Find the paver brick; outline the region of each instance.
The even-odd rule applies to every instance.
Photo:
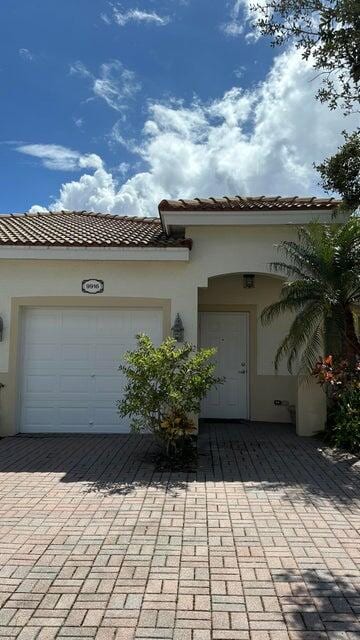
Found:
[[[360,473],[345,460],[339,461],[314,440],[297,438],[287,425],[208,425],[199,435],[199,470],[191,474],[155,472],[149,454],[151,443],[147,436],[51,436],[6,438],[0,444],[0,638],[27,640],[208,640],[357,640],[360,636]]]

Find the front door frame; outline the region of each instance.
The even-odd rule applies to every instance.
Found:
[[[201,348],[200,339],[200,313],[205,312],[212,313],[210,312],[230,313],[239,312],[248,314],[248,398],[248,420],[252,420],[252,409],[254,405],[254,401],[253,392],[257,368],[256,356],[257,352],[257,305],[223,304],[200,304],[198,307],[198,343]]]

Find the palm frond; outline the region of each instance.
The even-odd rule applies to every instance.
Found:
[[[297,304],[291,303],[286,300],[281,299],[273,303],[265,308],[262,312],[260,318],[262,324],[265,325],[271,324],[274,320],[283,314],[287,313],[291,313],[296,311],[302,308],[303,304],[302,302]]]
[[[295,318],[291,324],[288,333],[281,343],[276,353],[274,362],[275,366],[275,370],[278,370],[280,362],[287,355],[287,367],[289,372],[292,373],[292,369],[294,362],[298,357],[304,345],[306,345],[308,338],[315,330],[319,330],[323,324],[323,306],[316,303],[309,303]]]
[[[292,266],[293,266],[303,272],[307,275],[311,275],[317,277],[322,277],[323,268],[324,266],[321,260],[319,260],[317,252],[312,249],[306,247],[293,241],[283,241],[278,247],[278,251],[280,252],[289,260],[288,267],[291,271]],[[276,261],[270,264],[270,270],[276,270]]]
[[[353,333],[347,310],[353,305],[360,304],[360,218],[353,218],[344,224],[335,223],[329,224],[315,222],[297,229],[297,241],[283,241],[278,246],[278,251],[283,254],[284,258],[270,264],[270,271],[285,276],[286,280],[282,285],[279,300],[265,308],[261,315],[262,324],[269,324],[284,313],[296,314],[288,333],[282,341],[276,354],[275,363],[276,370],[282,358],[287,357],[287,365],[290,372],[296,359],[300,358],[300,368],[307,369],[314,364],[315,354],[323,342],[327,350],[337,353],[343,352]]]
[[[306,279],[311,276],[305,269],[301,269],[293,264],[289,264],[285,262],[281,261],[275,261],[270,263],[269,267],[271,272],[288,276],[295,276]]]
[[[310,372],[312,372],[316,363],[323,354],[324,344],[324,332],[322,327],[319,324],[308,337],[307,343],[301,355],[298,374],[302,377],[308,376]]]

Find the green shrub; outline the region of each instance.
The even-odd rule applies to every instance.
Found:
[[[124,357],[125,363],[120,366],[120,370],[125,374],[127,381],[122,399],[118,404],[118,410],[121,417],[130,416],[132,431],[150,432],[156,437],[170,466],[174,466],[175,462],[190,455],[189,445],[196,430],[195,424],[190,415],[200,413],[201,402],[211,387],[223,381],[214,375],[215,367],[211,359],[215,353],[215,349],[204,349],[197,351],[193,345],[189,344],[178,346],[174,339],[168,338],[158,347],[154,346],[149,337],[141,335],[137,337],[138,344],[136,350],[126,353]]]
[[[328,356],[317,364],[314,373],[318,381],[326,390],[328,401],[328,418],[326,440],[332,445],[343,448],[353,453],[360,453],[360,361],[350,363],[345,360],[335,364],[332,357]]]
[[[353,385],[344,389],[339,395],[335,403],[331,412],[331,431],[333,444],[354,453],[360,453],[360,388]]]

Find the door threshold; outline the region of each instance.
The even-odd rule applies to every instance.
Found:
[[[241,423],[249,423],[250,421],[249,419],[241,418],[200,418],[199,420],[199,424],[203,424],[216,423],[216,424],[223,423],[229,424],[234,423],[240,424]]]

